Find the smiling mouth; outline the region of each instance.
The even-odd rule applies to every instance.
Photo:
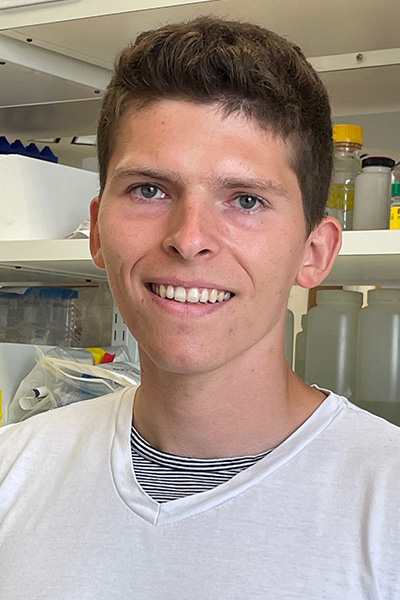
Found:
[[[200,288],[194,287],[187,288],[180,286],[166,285],[162,284],[150,283],[146,285],[150,291],[161,298],[187,304],[213,304],[217,302],[225,302],[232,298],[234,294],[228,291],[201,287]]]

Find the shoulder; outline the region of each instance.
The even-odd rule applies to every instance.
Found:
[[[115,421],[115,416],[119,406],[124,397],[127,389],[104,396],[75,403],[31,417],[25,421],[0,428],[0,467],[8,459],[25,452],[31,454],[40,449],[51,449],[56,453],[58,448],[62,451],[68,451],[69,447],[75,446],[83,437],[87,438],[102,429],[109,428],[111,423]]]
[[[327,431],[331,443],[330,448],[338,463],[345,469],[352,473],[357,480],[362,477],[378,482],[384,486],[388,485],[392,486],[396,484],[400,493],[400,479],[398,475],[400,468],[400,428],[384,419],[358,407],[343,397],[331,393],[330,400],[341,405],[341,409],[332,425],[331,432]]]
[[[332,394],[336,402],[340,402],[343,407],[344,426],[352,433],[351,438],[358,444],[365,444],[371,446],[371,442],[375,443],[380,449],[389,448],[400,447],[400,427],[355,405],[346,398]]]

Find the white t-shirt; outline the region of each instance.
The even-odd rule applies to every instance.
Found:
[[[162,504],[155,502],[138,485],[133,471],[130,448],[131,417],[134,389],[54,410],[0,430],[0,600],[165,600],[400,600],[400,429],[356,407],[343,398],[331,394],[297,431],[259,462],[212,490]]]

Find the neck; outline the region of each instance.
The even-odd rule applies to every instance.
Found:
[[[324,394],[302,382],[291,370],[285,360],[283,347],[279,349],[275,348],[262,362],[256,349],[211,372],[194,374],[177,374],[158,368],[145,353],[141,351],[142,381],[135,398],[134,411],[134,425],[144,439],[160,450],[178,455],[205,458],[240,456],[259,453],[276,447],[290,435],[312,414],[325,398]]]

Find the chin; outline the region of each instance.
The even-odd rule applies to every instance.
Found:
[[[213,371],[224,365],[228,360],[220,356],[217,361],[214,352],[210,351],[200,353],[192,349],[180,352],[164,351],[158,351],[154,348],[141,348],[151,362],[159,369],[166,372],[185,375],[198,375]]]

